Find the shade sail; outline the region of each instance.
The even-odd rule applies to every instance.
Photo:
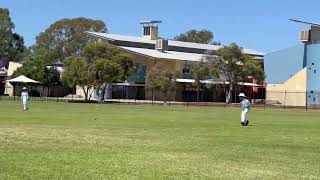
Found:
[[[40,83],[40,82],[33,80],[25,76],[22,75],[20,76],[10,80],[7,80],[7,82],[12,83],[36,83],[36,84]]]

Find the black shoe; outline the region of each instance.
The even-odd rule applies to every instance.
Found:
[[[245,123],[243,122],[240,123],[242,124],[240,125],[245,126]]]
[[[249,124],[249,120],[247,120],[245,124],[245,126],[248,126]]]

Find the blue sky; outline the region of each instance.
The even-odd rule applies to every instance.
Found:
[[[9,8],[12,18],[15,23],[16,27],[15,31],[24,36],[27,47],[31,45],[35,42],[35,37],[55,21],[63,18],[86,17],[102,20],[107,24],[108,28],[111,33],[140,36],[141,32],[140,25],[137,23],[141,20],[160,20],[164,21],[160,26],[160,33],[162,37],[171,38],[180,33],[192,29],[207,29],[213,31],[215,35],[215,41],[219,41],[225,44],[235,42],[243,47],[262,51],[267,53],[299,44],[298,36],[300,30],[308,29],[308,26],[293,23],[287,20],[290,18],[297,18],[316,22],[320,22],[319,13],[320,1],[316,0],[210,0],[86,0],[0,0],[0,7]]]

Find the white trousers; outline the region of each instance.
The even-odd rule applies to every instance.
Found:
[[[27,103],[23,103],[23,107],[24,111],[28,110],[28,104]]]
[[[244,109],[241,114],[241,122],[244,122],[248,121],[248,117],[247,119],[249,111],[248,109]]]

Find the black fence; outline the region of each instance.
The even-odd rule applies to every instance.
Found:
[[[312,91],[287,91],[283,90],[285,91],[266,91],[265,98],[263,105],[265,107],[270,107],[285,108],[283,109],[290,108],[294,108],[307,109],[320,109],[320,92]]]
[[[83,99],[79,96],[75,95],[76,93],[76,89],[63,86],[12,86],[7,86],[9,87],[4,87],[0,89],[0,100],[20,100],[20,95],[22,91],[23,87],[27,87],[27,89],[29,96],[29,100],[32,101],[66,101],[69,99],[75,99],[73,100]]]
[[[165,96],[163,92],[157,90],[147,89],[142,85],[131,86],[117,85],[108,86],[104,94],[104,102],[112,103],[159,104],[163,104],[165,99],[168,105],[179,105],[210,106],[221,106],[225,107],[232,106],[238,106],[239,100],[237,95],[241,92],[245,93],[254,106],[265,108],[269,107],[286,108],[303,108],[307,109],[314,108],[320,108],[320,92],[301,92],[279,91],[267,91],[263,88],[257,88],[259,87],[245,89],[237,88],[232,92],[232,96],[231,103],[226,103],[226,89],[221,87],[201,88],[198,93],[195,88],[178,87],[175,91],[168,92]],[[48,87],[36,86],[32,87],[27,87],[29,94],[29,101],[44,101],[67,102],[82,102],[85,100],[83,90],[80,88],[71,88],[60,86]],[[0,101],[20,101],[20,95],[23,88],[19,86],[7,87],[0,91]],[[92,89],[89,93],[88,97],[92,102],[96,102],[100,99],[97,92]]]

